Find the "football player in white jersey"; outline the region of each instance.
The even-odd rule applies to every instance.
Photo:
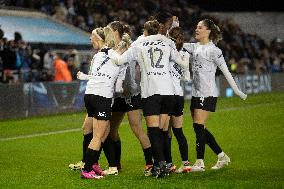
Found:
[[[94,166],[93,164],[98,162],[101,147],[104,140],[109,133],[109,121],[111,117],[111,108],[112,100],[114,92],[114,85],[118,75],[119,71],[119,66],[113,63],[108,56],[109,52],[114,51],[107,46],[113,45],[114,38],[108,36],[108,28],[104,28],[104,32],[105,36],[103,37],[98,34],[97,30],[93,30],[91,40],[94,45],[100,44],[102,45],[98,45],[99,52],[94,55],[90,69],[90,75],[85,75],[79,72],[77,77],[80,79],[84,79],[88,80],[86,88],[85,95],[84,99],[86,108],[88,113],[88,117],[93,117],[93,137],[85,153],[85,164],[83,169],[81,173],[81,178],[91,179],[95,179],[103,177],[98,174],[96,164]],[[100,172],[101,175],[101,169]]]
[[[184,44],[184,48],[193,56],[192,68],[193,78],[193,83],[191,105],[191,112],[194,130],[196,134],[196,143],[197,159],[195,163],[192,167],[192,171],[205,171],[204,158],[205,144],[208,144],[211,149],[218,155],[218,162],[211,168],[216,170],[222,168],[230,162],[230,158],[225,154],[217,143],[214,137],[205,126],[207,120],[210,112],[214,112],[216,107],[218,91],[215,81],[215,73],[218,66],[222,72],[235,93],[242,99],[244,100],[248,97],[237,86],[233,78],[228,69],[221,50],[214,45],[221,39],[221,33],[219,27],[212,21],[208,19],[204,19],[198,23],[195,32],[195,37],[198,43],[190,43]]]
[[[170,128],[172,128],[174,134],[178,142],[180,154],[181,155],[182,163],[180,167],[175,171],[178,173],[185,173],[191,171],[191,167],[188,160],[188,145],[186,137],[185,137],[182,129],[183,123],[183,118],[184,100],[183,89],[181,85],[181,80],[190,80],[190,73],[188,68],[184,69],[173,61],[171,61],[171,73],[175,89],[175,104],[172,111],[170,115],[169,128],[169,135],[171,135]],[[168,33],[168,37],[175,42],[177,50],[182,54],[187,53],[183,47],[184,39],[184,35],[183,31],[181,27],[172,27]],[[167,163],[172,163],[171,152],[171,145],[169,145],[167,150],[165,156],[168,157]],[[172,137],[167,137],[170,139]]]
[[[87,114],[84,121],[82,128],[83,132],[83,137],[82,150],[83,148],[82,155],[82,159],[79,163],[71,164],[70,163],[69,168],[73,170],[80,170],[84,168],[86,151],[93,137],[93,117]],[[105,46],[105,36],[103,28],[97,28],[92,31],[92,33],[90,37],[91,42],[95,51],[99,51],[101,49]],[[89,79],[87,75],[83,74],[82,72],[78,72],[77,77],[78,75],[78,79],[83,80],[87,80]],[[95,167],[97,168],[97,172],[99,175],[103,175],[103,173],[97,161]],[[94,55],[91,64],[95,63],[94,62],[95,56]],[[103,141],[104,141],[107,136],[108,135],[105,135]],[[90,65],[90,73],[91,71],[92,65],[91,67]]]
[[[162,177],[168,174],[168,171],[164,156],[163,149],[164,143],[162,130],[168,120],[168,114],[171,112],[174,101],[173,94],[174,96],[174,88],[170,72],[170,67],[169,62],[171,59],[182,65],[188,65],[188,61],[182,59],[175,47],[175,43],[163,35],[158,34],[159,26],[159,22],[156,20],[145,22],[144,27],[144,35],[146,36],[139,41],[138,46],[131,46],[121,57],[115,58],[115,52],[112,59],[117,59],[118,64],[123,64],[127,62],[137,61],[139,64],[141,72],[141,90],[143,113],[145,117],[154,158],[155,162],[159,166],[154,166],[154,176]]]
[[[183,91],[180,85],[180,79],[177,79],[179,73],[175,70],[179,69],[184,71],[187,70],[184,76],[188,76],[190,79],[190,74],[188,68],[184,69],[175,63],[171,65],[172,71],[172,75],[174,75],[173,80],[176,92],[178,91],[178,95],[175,93],[175,103],[173,111],[174,113],[170,115],[170,120],[165,123],[170,123],[169,126],[165,126],[163,132],[163,138],[165,141],[165,147],[164,149],[165,159],[167,163],[167,167],[169,168],[170,173],[175,171],[178,173],[185,172],[189,172],[191,169],[189,165],[188,158],[188,147],[186,139],[182,131],[182,119],[183,121],[182,113],[184,105],[183,95]],[[178,18],[170,13],[168,12],[160,12],[154,16],[160,24],[159,34],[165,35],[170,38],[169,33],[171,29],[179,26]],[[171,138],[172,140],[171,128],[173,128],[174,134],[179,144],[179,147],[182,158],[182,164],[177,171],[175,166],[172,161],[171,148]],[[175,37],[177,38],[179,35],[179,40],[181,39],[182,32],[181,28],[172,31],[180,31],[176,33]],[[178,47],[184,43],[180,41],[178,41]],[[177,45],[177,41],[172,39]],[[182,50],[180,53],[184,53]]]
[[[116,83],[116,92],[114,102],[112,108],[112,114],[110,122],[110,132],[109,136],[106,140],[104,146],[104,151],[108,160],[110,168],[105,171],[106,174],[117,174],[116,166],[119,170],[121,167],[120,163],[121,155],[121,143],[118,131],[120,125],[123,119],[126,112],[127,112],[128,120],[131,128],[133,132],[139,141],[143,149],[144,154],[146,163],[145,170],[145,176],[149,175],[153,162],[152,161],[151,145],[148,137],[142,128],[141,111],[141,101],[140,88],[128,86],[126,85],[140,85],[135,82],[131,84],[132,78],[129,77],[135,77],[136,70],[135,65],[131,64],[130,66],[127,65],[121,66],[120,73]],[[108,25],[112,30],[116,40],[117,48],[127,48],[131,41],[127,27],[117,21],[113,21]],[[123,89],[124,88],[124,94],[121,94]],[[128,40],[128,44],[124,43]],[[123,83],[124,87],[122,87]]]

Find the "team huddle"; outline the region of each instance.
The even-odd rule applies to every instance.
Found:
[[[205,125],[210,112],[215,112],[218,92],[215,80],[215,73],[218,66],[234,91],[241,99],[245,100],[247,95],[240,91],[228,69],[221,50],[214,45],[221,39],[221,33],[219,27],[215,25],[213,21],[206,19],[200,21],[195,30],[195,37],[198,43],[185,43],[183,30],[178,23],[178,18],[167,12],[161,12],[149,19],[144,25],[144,33],[133,42],[130,37],[129,28],[118,21],[111,22],[104,28],[100,27],[93,30],[90,38],[94,49],[98,51],[93,57],[88,75],[78,71],[77,77],[81,80],[88,80],[84,98],[87,114],[83,126],[83,153],[82,161],[68,166],[72,169],[81,169],[81,178],[92,179],[99,179],[107,175],[117,175],[121,167],[120,161],[121,157],[121,144],[118,130],[126,112],[128,117],[129,124],[134,134],[140,142],[145,157],[145,176],[150,176],[161,178],[174,172],[181,173],[205,171],[204,159],[205,145],[209,146],[217,156],[217,163],[211,168],[216,170],[228,165],[230,159],[223,151]],[[191,166],[188,160],[188,143],[182,129],[184,103],[183,90],[181,86],[181,80],[192,80],[192,96],[190,109],[193,122],[193,126],[196,136],[196,162]],[[182,162],[178,169],[172,162],[171,145],[171,130],[177,139]],[[103,149],[109,165],[108,169],[102,170],[99,164],[100,153]],[[142,127],[142,112],[147,126],[147,134]]]

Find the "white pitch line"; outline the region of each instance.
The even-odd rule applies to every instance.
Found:
[[[5,138],[1,138],[0,141],[9,141],[18,139],[22,139],[38,137],[43,136],[53,135],[65,133],[76,132],[81,131],[80,127],[75,129],[69,129],[58,131],[49,132],[45,133],[34,134],[28,135],[24,135],[13,137]],[[282,104],[284,101],[280,101],[282,102],[274,103],[264,103],[255,105],[251,105],[247,106],[237,107],[225,108],[217,110],[215,113],[222,112],[238,110],[245,109],[251,109],[267,105],[275,105]],[[123,121],[122,124],[126,124],[128,123],[127,121]]]
[[[54,135],[58,134],[67,133],[80,131],[83,129],[79,128],[75,128],[77,129],[69,129],[57,131],[54,131],[45,133],[41,133],[28,135],[24,135],[13,137],[5,138],[1,138],[0,141],[8,141],[12,140],[21,139],[31,138],[43,136]],[[121,123],[124,124],[129,123],[124,121]]]
[[[0,141],[7,141],[19,139],[30,138],[42,136],[45,136],[59,134],[63,133],[76,132],[82,130],[78,128],[76,129],[72,129],[57,131],[50,132],[44,133],[33,134],[29,135],[25,135],[13,137],[6,138],[0,139]]]

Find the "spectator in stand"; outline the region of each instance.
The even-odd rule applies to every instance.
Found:
[[[54,72],[55,70],[54,77],[54,81],[59,81],[68,82],[72,81],[72,77],[70,71],[69,71],[67,63],[62,59],[61,58],[59,54],[58,53],[55,55],[54,62]]]
[[[6,83],[10,83],[10,80],[13,80],[13,75],[12,70],[15,70],[16,64],[16,49],[15,42],[13,41],[8,41],[6,47],[4,47],[3,52],[3,82]]]
[[[72,80],[77,80],[77,74],[79,70],[80,72],[79,67],[79,63],[80,65],[78,58],[78,52],[76,50],[72,50],[68,56],[67,59],[68,68],[71,74],[72,78]]]
[[[3,57],[4,55],[3,51],[5,46],[5,42],[6,43],[3,37],[4,37],[4,33],[2,29],[1,28],[0,26],[0,81],[2,81],[3,71]]]
[[[140,0],[132,1],[127,0],[111,1],[75,0],[55,1],[37,0],[36,2],[19,0],[14,0],[12,1],[4,1],[3,6],[14,6],[32,8],[43,11],[45,13],[51,15],[58,20],[69,23],[86,31],[91,32],[93,28],[105,25],[114,20],[119,20],[129,24],[131,28],[134,28],[132,37],[135,38],[141,34],[142,27],[149,15],[153,15],[160,10],[171,10],[172,14],[179,17],[181,26],[189,26],[185,32],[185,41],[195,42],[192,37],[194,32],[193,29],[196,21],[201,19],[204,15],[201,9],[190,4],[190,1],[178,1],[172,0],[162,1],[150,0],[144,1]],[[267,72],[275,72],[283,71],[283,59],[280,60],[280,70],[277,61],[273,63],[274,59],[271,54],[277,53],[274,55],[280,57],[283,52],[283,41],[276,37],[270,44],[265,44],[264,40],[255,34],[250,34],[243,32],[238,23],[231,19],[227,19],[222,21],[212,16],[206,16],[220,25],[223,32],[224,41],[217,45],[223,52],[226,62],[229,62],[231,56],[237,60],[237,68],[241,61],[239,60],[248,58],[251,64],[246,64],[247,69],[246,73],[259,68],[259,65],[254,65],[257,61],[252,60],[263,50],[267,49],[269,54],[269,58],[266,56],[260,56],[260,62],[264,62]]]

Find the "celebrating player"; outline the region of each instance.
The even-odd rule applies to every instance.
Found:
[[[191,170],[194,171],[205,171],[204,158],[205,144],[208,144],[211,149],[217,154],[218,158],[217,164],[213,166],[212,169],[218,169],[222,168],[230,162],[230,158],[224,153],[216,141],[214,137],[205,126],[207,120],[210,112],[214,112],[216,107],[218,91],[215,81],[215,73],[218,66],[234,91],[241,99],[246,100],[247,95],[240,91],[235,82],[227,67],[221,51],[215,44],[221,39],[221,33],[219,27],[212,21],[208,19],[204,19],[198,23],[195,32],[195,37],[198,43],[190,43],[184,44],[184,48],[193,56],[192,68],[193,76],[192,97],[191,102],[191,114],[193,121],[193,126],[196,136],[196,143],[197,159]]]

